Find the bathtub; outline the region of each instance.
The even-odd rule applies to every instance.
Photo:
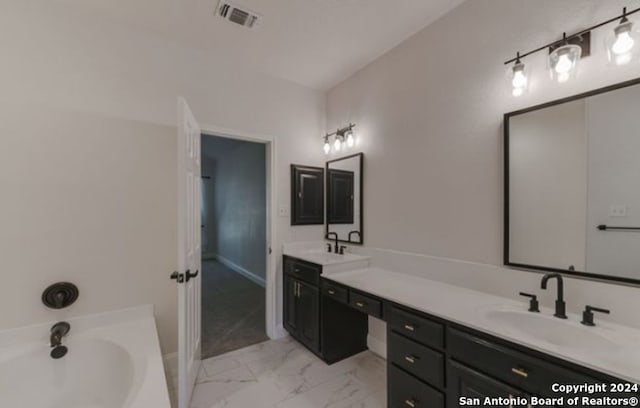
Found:
[[[171,408],[169,398],[152,306],[141,307],[65,320],[71,324],[71,330],[62,343],[70,350],[65,357],[55,360],[50,357],[49,337],[50,329],[55,322],[16,329],[0,331],[0,407],[15,408]]]

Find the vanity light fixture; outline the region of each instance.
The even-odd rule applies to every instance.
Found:
[[[634,59],[634,53],[640,48],[637,44],[640,40],[640,33],[628,17],[640,11],[640,7],[629,11],[625,7],[622,14],[571,35],[563,34],[563,38],[522,54],[518,53],[516,57],[506,61],[505,65],[513,64],[509,77],[512,88],[512,94],[517,97],[524,93],[530,79],[521,60],[535,53],[548,50],[549,54],[548,59],[549,70],[552,78],[559,83],[564,83],[576,75],[579,60],[589,56],[591,52],[591,31],[614,22],[618,22],[617,26],[612,30],[606,42],[609,59],[617,65],[624,65]]]
[[[324,142],[323,149],[325,154],[329,154],[332,150],[332,146],[331,139],[333,136],[333,152],[337,153],[346,147],[346,148],[350,148],[355,146],[355,135],[353,129],[356,125],[354,124],[349,124],[349,126],[339,129],[332,133],[329,133],[323,136]]]
[[[528,86],[528,77],[527,73],[525,69],[525,64],[522,63],[520,59],[520,52],[517,53],[517,58],[513,67],[512,66],[510,77],[511,75],[512,94],[516,97],[521,96],[526,90]]]
[[[624,65],[630,62],[633,57],[634,47],[638,39],[638,32],[634,28],[633,22],[629,21],[626,6],[623,10],[622,18],[619,23],[609,35],[606,40],[609,61],[613,62],[617,65]]]

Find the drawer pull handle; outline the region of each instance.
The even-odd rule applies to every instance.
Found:
[[[411,355],[409,355],[404,357],[405,361],[407,361],[409,363],[413,364],[420,359],[416,357]]]
[[[405,324],[404,327],[407,330],[412,332],[415,331],[415,326],[409,324]]]
[[[512,373],[516,374],[522,377],[527,378],[528,376],[528,374],[525,369],[519,368],[513,368],[511,369]]]
[[[356,302],[356,305],[361,308],[363,308],[365,305],[365,303],[363,302]]]
[[[296,268],[295,271],[297,273],[301,272],[299,271],[301,270]]]
[[[331,295],[335,295],[336,292],[334,290],[330,289],[329,288],[328,293]]]
[[[413,408],[415,408],[417,403],[417,401],[413,399],[407,399],[409,400],[405,400],[405,404],[410,407]]]

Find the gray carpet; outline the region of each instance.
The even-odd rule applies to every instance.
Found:
[[[265,289],[217,261],[203,260],[202,291],[202,359],[213,357],[231,351],[268,340],[265,328]]]

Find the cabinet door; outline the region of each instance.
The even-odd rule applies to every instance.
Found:
[[[476,371],[450,360],[448,372],[448,384],[447,407],[452,408],[462,406],[460,403],[460,398],[464,398],[466,402],[465,406],[485,406],[482,403],[485,397],[495,398],[502,397],[506,398],[511,397],[523,397],[524,395],[521,391],[502,383]],[[473,399],[478,399],[479,403],[475,403]],[[519,405],[513,404],[513,408]]]
[[[296,334],[298,329],[297,324],[296,301],[296,295],[297,281],[286,274],[284,276],[284,283],[283,302],[284,326],[292,335]]]
[[[291,225],[303,225],[324,224],[324,169],[320,168],[304,166],[291,165],[291,190],[292,198]]]
[[[319,289],[304,282],[299,281],[297,302],[298,332],[301,341],[314,350],[319,351],[320,340],[319,333],[320,314],[319,303]]]

